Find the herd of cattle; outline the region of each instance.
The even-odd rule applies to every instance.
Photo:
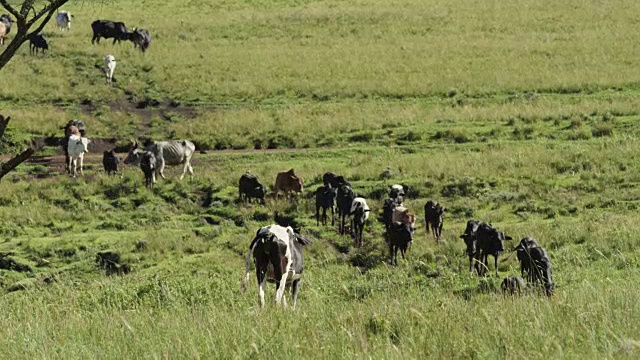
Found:
[[[123,22],[116,22],[109,20],[97,20],[91,23],[93,34],[91,41],[92,44],[99,43],[101,38],[109,39],[113,38],[113,44],[119,43],[123,40],[132,42],[135,48],[139,47],[142,52],[146,51],[150,45],[151,41],[151,37],[148,30],[134,27],[133,30],[129,30]],[[37,54],[39,49],[43,55],[49,48],[50,43],[41,33],[33,34],[29,37],[29,48],[31,54]],[[0,15],[0,45],[4,44],[5,39],[10,32],[14,21],[7,13]],[[116,61],[114,56],[110,54],[104,57],[104,72],[107,83],[111,85],[116,65]],[[71,30],[71,24],[72,14],[67,11],[59,11],[56,16],[57,28]]]
[[[243,285],[244,290],[249,275],[252,255],[254,260],[259,287],[260,303],[264,306],[264,283],[268,280],[276,283],[276,303],[284,302],[284,284],[292,287],[294,307],[297,299],[303,266],[302,246],[310,244],[309,240],[299,235],[287,224],[282,224],[288,226],[272,225],[259,229],[249,248]],[[349,229],[357,247],[363,245],[363,230],[371,211],[364,197],[357,196],[351,185],[344,177],[328,171],[322,176],[323,184],[315,191],[316,213],[316,224],[326,226],[328,222],[327,212],[331,212],[331,226],[335,225],[337,212],[339,234],[344,235]],[[190,162],[196,146],[188,140],[160,141],[147,140],[140,144],[134,142],[125,159],[124,164],[139,165],[144,174],[146,187],[150,187],[156,183],[156,176],[164,178],[164,165],[182,165],[181,180],[187,172],[194,175]],[[384,199],[381,220],[385,228],[385,240],[388,245],[391,263],[396,265],[398,250],[404,257],[412,242],[415,229],[416,217],[403,203],[406,190],[402,185],[391,185],[388,198]],[[504,242],[513,239],[489,224],[475,220],[469,220],[463,233],[460,237],[464,240],[469,261],[469,271],[484,277],[488,271],[488,255],[494,256],[495,271],[498,276],[498,259],[500,254],[505,251]],[[545,250],[532,238],[526,236],[515,249],[520,265],[521,277],[511,276],[504,279],[501,286],[504,292],[521,292],[525,284],[523,278],[536,287],[539,282],[550,297],[554,287],[551,270],[551,261]],[[65,150],[67,172],[75,178],[78,166],[82,175],[83,156],[90,141],[86,136],[86,129],[82,120],[70,120],[64,128],[65,136],[62,143]],[[238,185],[239,200],[249,202],[255,199],[264,204],[268,190],[255,175],[245,173],[240,177]],[[429,199],[424,206],[425,233],[433,232],[434,241],[439,242],[442,232],[445,208],[436,202]],[[274,196],[302,193],[304,189],[303,179],[292,169],[277,174],[274,189]],[[103,152],[104,171],[108,174],[118,173],[119,160],[113,150]]]

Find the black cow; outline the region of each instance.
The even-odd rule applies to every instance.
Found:
[[[414,233],[414,228],[409,224],[395,222],[391,225],[387,231],[387,239],[389,247],[390,253],[391,263],[397,265],[397,253],[399,249],[401,253],[404,260],[405,258],[407,249],[412,241],[413,231]]]
[[[552,295],[554,286],[552,276],[551,261],[548,255],[544,249],[538,245],[534,239],[529,237],[524,237],[516,248],[517,256],[521,266],[521,275],[526,278],[529,282],[535,284],[540,281],[543,285],[548,296]]]
[[[507,236],[502,232],[498,231],[490,225],[485,223],[481,223],[476,232],[477,247],[476,258],[480,264],[479,275],[485,275],[488,268],[488,256],[491,255],[494,257],[496,276],[499,276],[498,267],[498,258],[500,253],[504,251],[504,240],[512,240],[511,236]]]
[[[265,202],[264,198],[267,192],[267,188],[259,182],[256,176],[246,173],[241,176],[239,180],[239,197],[241,201],[246,201],[250,202],[252,198],[258,199],[258,201],[264,204]]]
[[[110,150],[112,151],[104,151],[103,154],[103,160],[102,160],[105,173],[109,175],[113,174],[114,176],[118,171],[119,158],[116,155],[114,150]]]
[[[144,174],[145,178],[145,186],[148,188],[152,187],[156,182],[155,172],[157,165],[157,160],[153,152],[149,151],[142,151],[140,159],[140,167]]]
[[[144,53],[150,45],[151,39],[150,33],[146,29],[142,29],[134,28],[132,34],[130,38],[134,44],[134,48],[140,45],[140,50]]]
[[[295,233],[291,227],[283,227],[279,225],[272,225],[260,228],[249,247],[246,259],[245,268],[246,272],[241,285],[241,290],[245,292],[251,271],[251,257],[253,256],[259,290],[259,299],[261,307],[264,307],[264,287],[265,281],[276,282],[276,290],[275,301],[277,305],[282,301],[285,308],[287,304],[284,294],[286,286],[292,288],[292,307],[295,309],[303,268],[303,254],[302,247],[310,244],[310,241]]]
[[[133,32],[127,29],[127,28],[123,22],[116,22],[108,20],[95,20],[91,25],[93,32],[93,36],[91,42],[93,45],[96,40],[98,44],[101,38],[110,39],[108,38],[113,38],[113,44],[115,44],[117,40],[119,44],[123,40],[132,40],[133,36]]]
[[[343,235],[345,231],[345,219],[351,212],[351,208],[355,195],[352,189],[349,185],[343,184],[338,188],[337,193],[337,205],[338,215],[340,220],[339,229],[340,234]]]
[[[426,233],[428,237],[431,228],[436,242],[439,242],[442,230],[443,224],[443,220],[445,208],[440,205],[436,202],[430,200],[424,205],[425,215]]]
[[[347,182],[343,176],[336,175],[335,173],[331,172],[326,172],[323,176],[323,182],[324,186],[329,185],[333,188],[337,189],[338,188],[342,185],[346,185],[351,186],[351,185],[348,181]]]
[[[48,41],[41,33],[37,33],[30,36],[29,40],[30,42],[29,46],[30,52],[30,54],[36,54],[37,56],[38,50],[39,49],[43,50],[41,52],[43,55],[48,48],[49,50],[49,45]]]
[[[81,137],[86,137],[86,129],[85,125],[83,121],[78,119],[74,119],[69,121],[65,126],[60,128],[64,130],[64,136],[60,143],[63,148],[65,155],[65,171],[70,174],[69,162],[68,143],[70,137],[75,128],[78,130]]]
[[[474,259],[476,258],[477,250],[477,244],[476,233],[478,228],[480,224],[480,221],[474,220],[468,220],[464,233],[460,237],[465,241],[466,247],[466,252],[469,258],[469,272],[473,272],[474,264]],[[476,270],[479,274],[479,267],[476,262],[475,267]]]
[[[332,220],[331,225],[334,226],[335,222],[335,217],[334,210],[337,194],[337,190],[333,188],[329,185],[324,185],[316,190],[315,196],[316,202],[316,215],[317,225],[319,225],[320,219],[320,209],[322,209],[322,222],[323,226],[326,226],[327,220],[327,209],[330,209],[332,218],[330,219]]]

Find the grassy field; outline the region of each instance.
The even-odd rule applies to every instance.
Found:
[[[75,116],[86,120],[89,137],[117,138],[120,146],[136,135],[193,139],[200,150],[283,149],[274,151],[211,152],[194,155],[195,177],[178,182],[176,168],[152,190],[145,189],[139,168],[126,168],[123,177],[105,177],[96,156],[86,161],[86,177],[76,180],[51,172],[46,164],[26,163],[0,183],[0,308],[0,353],[6,358],[348,358],[637,358],[640,354],[640,252],[637,248],[640,231],[640,142],[640,74],[632,59],[638,58],[637,2],[553,1],[352,1],[266,0],[209,2],[148,0],[136,4],[118,0],[102,4],[72,2],[65,8],[74,14],[71,32],[60,32],[48,24],[45,33],[52,41],[49,55],[33,57],[25,46],[0,75],[0,110],[13,118],[0,154],[9,154],[30,137],[61,136],[59,127]],[[314,243],[305,250],[305,273],[296,311],[283,311],[273,306],[274,286],[267,287],[267,308],[259,310],[255,280],[246,295],[239,292],[247,247],[258,227],[271,223],[275,211],[294,216]],[[499,290],[500,278],[469,275],[461,234],[469,218],[488,221],[517,240],[509,243],[499,269],[502,277],[519,273],[519,264],[511,251],[524,235],[537,238],[552,258],[556,292],[552,299],[536,294],[505,298]],[[353,248],[351,238],[339,236],[335,228],[315,226],[313,194],[326,170],[345,175],[373,209],[362,249]],[[406,204],[419,215],[419,226],[407,259],[391,267],[379,217],[382,201],[393,182],[409,187]],[[305,193],[292,201],[269,199],[264,206],[237,203],[237,179],[248,170],[272,187],[277,172],[294,168],[305,180]],[[147,54],[135,52],[130,43],[91,45],[90,23],[99,17],[149,29],[153,39]],[[422,206],[432,198],[448,207],[441,244],[425,236]],[[116,86],[108,88],[98,67],[109,52],[117,58]],[[119,255],[117,268],[101,268],[96,256],[109,253]],[[393,177],[384,181],[379,174],[390,166]]]

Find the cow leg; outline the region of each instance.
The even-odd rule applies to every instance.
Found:
[[[187,161],[189,175],[190,174],[192,177],[194,173],[193,170],[193,169],[190,163],[190,157]]]
[[[334,212],[334,206],[332,205],[330,209],[331,211],[332,221],[331,225],[333,228],[335,219]]]
[[[494,260],[495,266],[496,276],[499,277],[498,266],[498,258],[499,254],[494,254]]]
[[[256,271],[257,279],[259,287],[259,296],[260,306],[263,308],[265,304],[264,297],[264,287],[266,280],[266,276],[265,271],[261,271],[263,270],[257,268]]]
[[[116,45],[115,44],[118,39],[116,38],[114,38],[112,45]]]
[[[166,178],[163,173],[165,165],[164,159],[160,158],[162,159],[158,159],[158,168],[157,172],[159,176],[163,179],[167,179]]]
[[[83,155],[81,154],[78,160],[79,160],[79,164],[80,172],[81,176],[84,176],[83,171]]]
[[[188,170],[189,166],[188,162],[185,162],[183,167],[183,171],[180,177],[180,179],[181,181],[184,177]]]
[[[320,207],[318,206],[316,206],[316,221],[318,227],[319,225],[319,211]]]
[[[298,280],[294,280],[292,284],[292,308],[295,310],[297,299],[300,287],[300,279],[296,279]]]

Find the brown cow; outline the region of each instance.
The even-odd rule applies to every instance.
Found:
[[[275,194],[277,198],[279,192],[281,191],[286,194],[293,192],[299,193],[303,192],[303,179],[295,174],[294,170],[293,168],[286,172],[281,172],[277,174],[275,185]]]
[[[407,225],[415,226],[415,215],[409,212],[407,208],[402,206],[398,206],[393,209],[392,216],[392,223],[401,223]]]

